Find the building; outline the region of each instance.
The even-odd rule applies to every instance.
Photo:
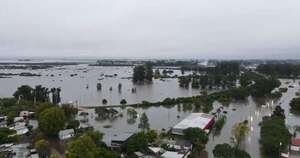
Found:
[[[130,138],[134,133],[122,133],[118,134],[112,134],[109,139],[110,139],[108,143],[107,142],[107,146],[108,146],[112,148],[118,148]]]
[[[293,138],[291,141],[290,150],[296,152],[300,152],[300,138]]]
[[[206,131],[210,129],[214,123],[214,116],[209,114],[201,113],[192,113],[183,120],[176,125],[172,128],[172,134],[183,135],[183,131],[186,129],[191,128],[199,128]]]
[[[165,152],[160,156],[163,158],[187,158],[189,154],[189,153],[184,154],[182,153],[175,152],[171,151],[167,151]]]
[[[17,123],[16,125],[10,128],[11,129],[16,131],[16,134],[13,135],[23,135],[28,133],[29,131],[29,129],[27,128],[25,123]]]
[[[19,117],[24,117],[22,118],[26,119],[34,115],[34,112],[26,111],[21,111],[19,115]]]
[[[59,139],[61,140],[65,140],[71,138],[75,135],[74,129],[65,129],[67,130],[63,130],[59,131]]]

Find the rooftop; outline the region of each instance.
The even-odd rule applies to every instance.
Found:
[[[166,151],[165,153],[160,156],[163,158],[182,158],[185,156],[182,154],[180,154],[176,152]]]
[[[201,129],[205,129],[210,122],[214,119],[214,116],[212,115],[207,114],[203,113],[192,113],[183,120],[173,127],[173,128],[178,129],[197,128],[196,127]]]

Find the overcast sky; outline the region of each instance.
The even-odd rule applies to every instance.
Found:
[[[160,57],[167,58],[300,58],[300,0],[0,0],[0,56],[43,56],[86,57],[90,56],[105,57],[121,57],[156,58]]]

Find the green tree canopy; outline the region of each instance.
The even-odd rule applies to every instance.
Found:
[[[66,151],[65,156],[67,158],[96,158],[100,157],[100,153],[97,148],[93,140],[89,136],[85,135],[82,136],[76,139],[69,143]]]
[[[230,146],[229,144],[225,143],[224,144],[220,144],[216,145],[214,149],[213,148],[213,152],[214,158],[251,158],[251,156],[246,152]]]
[[[34,146],[38,153],[41,158],[46,158],[48,157],[50,153],[50,149],[49,146],[50,146],[49,142],[43,139],[40,139],[42,140],[37,140],[39,141],[35,142]]]
[[[64,112],[61,108],[56,107],[52,107],[52,108],[47,109],[40,113],[39,118],[38,116],[39,127],[44,133],[50,136],[54,136],[58,134],[58,132],[64,128],[65,126],[66,120]]]
[[[27,85],[23,85],[19,87],[18,87],[16,92],[12,95],[17,99],[21,98],[25,100],[29,100],[33,101],[34,97],[33,92],[33,88]]]
[[[272,116],[263,120],[261,124],[261,128],[260,135],[261,136],[260,143],[261,143],[264,154],[269,157],[275,157],[279,155],[279,151],[285,149],[288,145],[289,144],[291,135],[285,125],[285,122],[283,117],[276,116]]]
[[[146,114],[147,113],[143,113],[140,119],[140,122],[138,126],[140,128],[144,131],[150,128],[150,126],[148,118]]]
[[[300,112],[300,97],[296,98],[293,98],[290,103],[291,109],[292,111],[296,112]]]
[[[207,143],[209,139],[207,133],[206,133],[202,130],[199,128],[189,128],[183,131],[186,139],[191,141],[193,145],[193,150],[198,151],[202,151],[205,147],[205,146]]]
[[[245,122],[241,122],[234,125],[232,129],[232,136],[233,142],[236,146],[238,148],[240,146],[241,142],[245,140],[246,137],[249,133],[250,129],[248,125],[247,121],[243,121]]]

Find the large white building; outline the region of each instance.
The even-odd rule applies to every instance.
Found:
[[[172,128],[172,133],[175,134],[179,135],[183,135],[183,131],[186,129],[191,128],[199,128],[203,130],[207,130],[211,128],[214,123],[214,116],[209,114],[201,113],[192,113],[183,120],[176,125]]]

